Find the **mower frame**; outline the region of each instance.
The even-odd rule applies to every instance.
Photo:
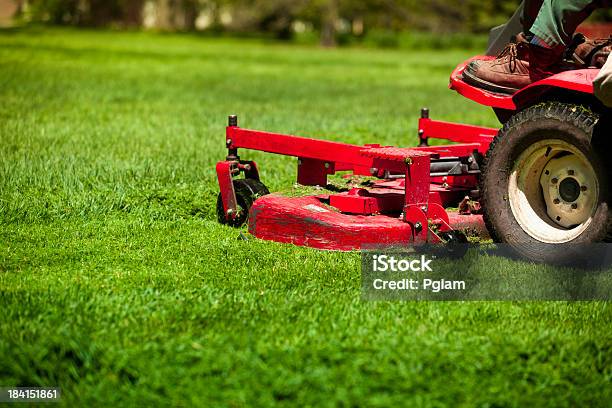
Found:
[[[477,194],[479,170],[478,164],[488,148],[498,129],[430,120],[428,108],[421,111],[418,131],[419,147],[400,148],[375,144],[356,145],[240,128],[237,116],[230,116],[226,130],[227,158],[216,165],[220,189],[219,221],[230,221],[242,211],[249,211],[249,231],[258,238],[335,250],[353,250],[368,245],[400,245],[423,242],[447,242],[453,230],[472,228],[480,234],[487,234],[481,216],[477,213],[477,205],[469,206],[471,195]],[[256,162],[240,160],[238,149],[255,150],[297,158],[297,183],[306,186],[327,186],[327,176],[342,171],[358,176],[373,176],[379,179],[366,186],[355,187],[343,192],[306,197],[284,197],[275,194],[258,198],[250,209],[239,209],[233,180],[243,172],[245,178],[260,179]],[[429,146],[429,139],[443,139],[456,143],[442,146]],[[458,212],[446,212],[448,207],[460,208]]]

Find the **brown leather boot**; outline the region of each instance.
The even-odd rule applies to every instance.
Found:
[[[470,63],[464,71],[463,76],[464,81],[480,88],[499,93],[512,94],[534,82],[538,81],[555,73],[554,67],[562,60],[563,49],[550,49],[534,45],[527,42],[521,35],[515,42],[511,42],[494,60],[477,60]]]
[[[570,61],[576,65],[576,68],[588,68],[590,67],[601,68],[605,63],[612,50],[612,37],[592,40],[587,38],[582,34],[579,33],[574,36],[571,44],[566,52],[566,59]]]

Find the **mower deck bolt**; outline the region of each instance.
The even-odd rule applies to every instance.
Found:
[[[553,203],[556,204],[560,204],[560,199],[557,198],[553,200]]]
[[[557,178],[553,178],[552,180],[551,178],[551,182],[552,184],[556,184],[558,183],[558,179]]]
[[[416,231],[419,232],[422,230],[422,226],[421,222],[416,222],[414,225]]]
[[[573,176],[575,174],[574,170],[568,170],[568,175]]]
[[[233,209],[228,209],[226,212],[227,215],[232,215],[234,213]]]
[[[329,163],[325,163],[324,167],[327,169],[331,168],[330,167],[330,164]]]
[[[228,146],[228,147],[232,144],[232,140],[231,139],[227,139],[226,142],[226,146]]]
[[[370,168],[370,172],[372,175],[376,175],[378,173],[378,169],[376,168]]]

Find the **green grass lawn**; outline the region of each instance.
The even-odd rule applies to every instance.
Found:
[[[478,51],[388,51],[351,48],[334,50],[273,44],[255,40],[212,39],[177,35],[46,30],[0,31],[0,386],[61,386],[65,406],[157,404],[363,406],[608,406],[612,397],[612,308],[606,303],[535,303],[484,302],[462,303],[365,302],[360,299],[360,254],[324,252],[256,240],[238,240],[238,232],[215,222],[216,178],[213,165],[225,156],[224,131],[227,114],[238,113],[242,126],[350,142],[414,146],[420,106],[430,106],[433,118],[492,126],[497,125],[493,113],[447,90],[448,77],[455,64]],[[263,181],[274,191],[294,184],[296,160],[249,151],[242,154],[259,162]],[[490,269],[517,267],[504,259]]]

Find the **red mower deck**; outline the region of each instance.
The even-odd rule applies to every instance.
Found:
[[[477,190],[479,170],[478,160],[486,151],[497,129],[430,120],[428,110],[424,109],[419,124],[420,147],[403,148],[375,145],[361,146],[239,128],[233,115],[226,130],[226,143],[229,153],[227,160],[217,164],[217,172],[221,189],[220,219],[230,221],[244,215],[235,191],[233,177],[243,171],[247,179],[260,180],[255,162],[239,160],[237,149],[243,148],[297,157],[297,183],[308,186],[327,186],[327,176],[341,171],[360,176],[374,176],[380,179],[365,185],[338,193],[304,197],[286,197],[279,195],[266,195],[255,200],[249,212],[249,232],[258,238],[323,249],[340,250],[355,250],[367,246],[404,246],[411,243],[446,242],[455,230],[469,230],[484,236],[486,232],[481,215],[477,214],[477,206],[469,207],[470,195]],[[457,142],[453,145],[428,146],[428,139],[441,138]],[[458,208],[462,211],[446,212],[446,208]]]

